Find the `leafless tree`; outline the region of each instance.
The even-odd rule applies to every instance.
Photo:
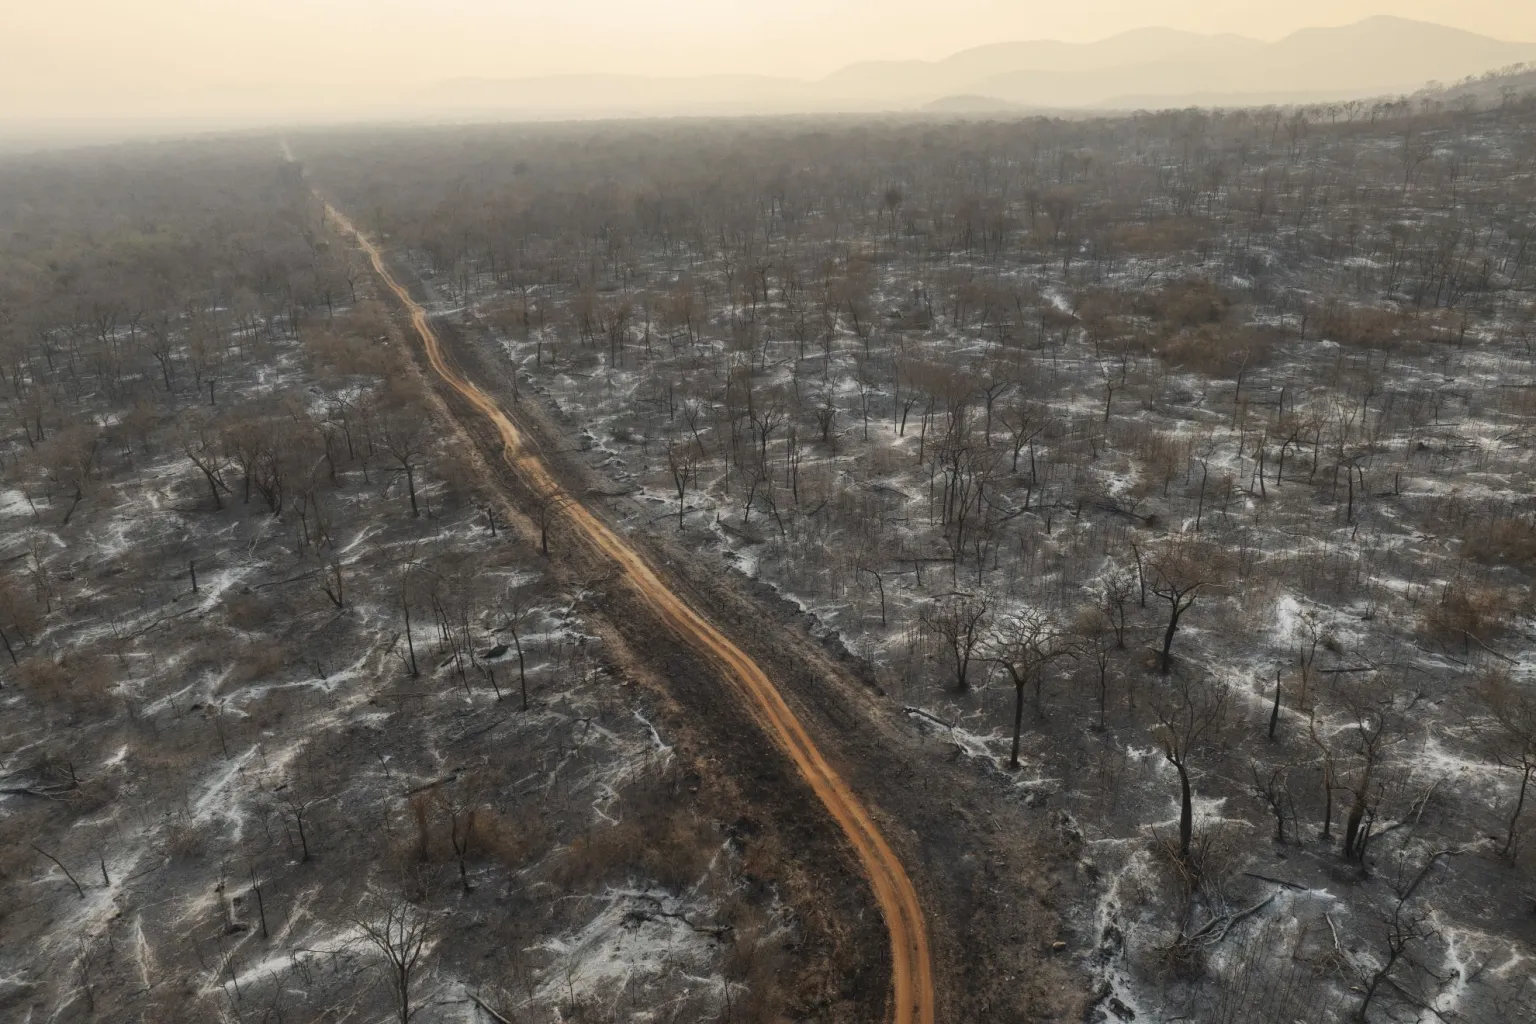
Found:
[[[417,497],[416,477],[421,459],[430,446],[432,440],[429,430],[429,422],[425,414],[406,397],[402,398],[381,417],[377,430],[380,446],[396,463],[407,484],[412,517],[420,515]]]
[[[1391,694],[1367,684],[1347,694],[1342,702],[1350,713],[1360,763],[1358,772],[1345,784],[1352,796],[1347,814],[1343,850],[1346,857],[1362,861],[1371,835],[1367,815],[1372,814],[1373,781],[1386,748],[1392,740],[1398,717]]]
[[[1107,714],[1109,702],[1109,686],[1114,655],[1119,648],[1116,633],[1107,616],[1100,610],[1096,609],[1080,620],[1077,631],[1082,640],[1082,646],[1092,661],[1096,681],[1098,712],[1095,728],[1102,733],[1107,727]]]
[[[230,491],[222,478],[229,461],[225,446],[206,420],[187,424],[183,429],[180,440],[182,451],[204,477],[216,510],[223,508],[221,495]]]
[[[1476,692],[1480,702],[1492,716],[1493,728],[1484,736],[1484,744],[1492,760],[1502,767],[1519,772],[1520,780],[1514,807],[1509,817],[1504,844],[1501,849],[1501,856],[1513,857],[1518,847],[1520,820],[1532,776],[1536,771],[1536,696],[1529,688],[1518,686],[1507,671],[1497,670],[1486,673],[1480,682]]]
[[[559,515],[570,504],[570,497],[557,487],[552,487],[535,496],[533,504],[534,508],[534,517],[540,532],[540,550],[542,555],[549,557],[549,540],[552,527]]]
[[[436,791],[437,801],[444,817],[448,820],[450,844],[454,854],[462,890],[466,895],[474,891],[468,876],[468,862],[471,851],[477,841],[476,826],[480,811],[479,788],[474,784],[473,777],[462,776],[450,787],[442,787]]]
[[[1216,583],[1216,552],[1210,548],[1179,541],[1151,559],[1149,586],[1152,592],[1168,604],[1168,619],[1159,656],[1159,671],[1166,677],[1172,670],[1171,648],[1182,617],[1195,602],[1202,590]]]
[[[524,586],[510,587],[502,604],[502,617],[498,631],[510,634],[518,661],[522,711],[528,710],[528,691],[525,654],[522,639],[534,607],[530,591]]]
[[[1076,656],[1076,639],[1045,613],[1031,610],[1005,616],[998,621],[984,642],[988,660],[1004,669],[1016,689],[1010,767],[1017,768],[1022,724],[1025,686],[1033,687],[1036,713],[1043,717],[1042,691],[1045,672],[1051,663],[1063,657]]]
[[[412,1001],[412,982],[432,941],[433,921],[428,915],[403,898],[395,898],[385,905],[381,915],[369,919],[359,918],[356,923],[366,939],[382,957],[388,985],[394,999],[399,1024],[408,1024],[416,1009]]]
[[[339,551],[331,550],[321,555],[319,568],[322,591],[338,610],[346,607],[345,598],[344,561]]]
[[[1137,589],[1136,573],[1121,566],[1111,566],[1100,578],[1100,605],[1106,621],[1113,630],[1116,648],[1124,649],[1127,626],[1127,613]]]
[[[102,446],[102,432],[92,424],[74,424],[56,433],[43,445],[39,446],[38,455],[59,505],[65,510],[58,525],[67,526],[97,478]]]
[[[292,782],[278,788],[277,795],[280,807],[298,840],[301,854],[301,862],[307,863],[311,858],[311,851],[308,844],[309,832],[307,827],[312,801],[297,792]]]
[[[402,561],[397,572],[396,585],[396,595],[402,611],[407,653],[406,662],[411,678],[417,678],[419,674],[414,638],[412,612],[420,569],[416,561],[416,546],[413,544],[408,558]]]
[[[666,455],[669,470],[678,498],[678,529],[683,530],[686,509],[686,492],[690,483],[696,481],[698,461],[696,452],[691,444],[685,442],[668,446]],[[766,438],[766,426],[763,431]]]
[[[1287,775],[1290,765],[1282,765],[1271,768],[1265,773],[1257,761],[1250,766],[1255,791],[1261,798],[1275,819],[1275,842],[1282,845],[1286,843],[1285,821],[1289,802],[1289,795]]]
[[[1374,965],[1361,970],[1362,997],[1354,1019],[1362,1024],[1368,1021],[1370,1008],[1384,986],[1423,1010],[1427,1004],[1411,995],[1413,981],[1398,976],[1400,964],[1418,968],[1410,952],[1412,948],[1435,934],[1430,914],[1417,905],[1415,898],[1435,867],[1458,851],[1442,850],[1431,855],[1417,872],[1409,878],[1394,885],[1395,900],[1385,920],[1382,954]]]
[[[930,631],[942,641],[952,660],[956,689],[962,693],[969,689],[969,673],[972,661],[984,641],[986,626],[989,619],[989,605],[986,599],[966,594],[954,593],[935,600],[923,613],[923,622]]]
[[[1210,742],[1224,720],[1228,699],[1228,687],[1207,678],[1197,678],[1181,674],[1175,677],[1151,701],[1158,722],[1156,734],[1166,759],[1177,771],[1180,788],[1179,852],[1184,861],[1189,862],[1193,833],[1193,794],[1191,776],[1193,762]]]

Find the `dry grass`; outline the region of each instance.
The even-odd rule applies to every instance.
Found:
[[[1212,282],[1203,278],[1187,278],[1180,281],[1171,282],[1154,292],[1143,294],[1136,299],[1136,312],[1151,316],[1175,328],[1189,328],[1220,322],[1227,313],[1229,302]]]
[[[237,646],[232,653],[232,663],[224,684],[226,689],[236,689],[249,683],[276,675],[285,668],[289,660],[289,653],[285,644],[272,640],[262,640]]]
[[[1162,493],[1170,487],[1173,481],[1183,473],[1191,454],[1191,440],[1174,432],[1143,429],[1138,429],[1128,433],[1126,440],[1141,463],[1141,470],[1138,474],[1133,492],[1138,498]]]
[[[551,881],[560,886],[586,888],[627,876],[642,877],[678,891],[697,882],[706,871],[719,841],[710,825],[684,809],[637,815],[615,826],[594,828],[573,842],[551,871]]]
[[[783,1021],[777,1010],[787,1003],[782,982],[788,978],[784,942],[785,936],[758,912],[744,903],[736,902],[727,907],[721,917],[732,925],[731,944],[725,958],[724,969],[727,979],[745,984],[748,990],[734,1009],[745,1021]]]
[[[1349,347],[1389,350],[1397,349],[1411,323],[1409,319],[1396,311],[1367,307],[1356,307],[1332,303],[1315,313],[1316,335]]]
[[[16,679],[21,689],[34,701],[63,710],[74,716],[90,714],[102,715],[114,712],[119,706],[110,693],[115,675],[113,667],[102,657],[86,655],[55,660],[45,656],[36,656],[21,662],[16,668]]]
[[[204,855],[213,836],[213,829],[206,823],[197,821],[185,814],[176,816],[166,827],[164,837],[166,853],[174,860],[190,860],[199,858]]]
[[[245,705],[244,711],[251,728],[265,732],[281,727],[294,713],[307,709],[303,697],[308,691],[300,687],[285,687],[272,688],[261,694]]]
[[[460,836],[468,832],[467,862],[498,863],[512,871],[521,870],[535,859],[548,843],[548,829],[540,818],[530,813],[513,821],[484,802],[471,807],[453,804],[442,791],[424,791],[413,795],[405,802],[410,826],[394,834],[390,857],[397,869],[408,869],[413,865],[450,863],[458,857],[453,848],[456,816]]]
[[[1275,346],[1275,339],[1271,333],[1244,327],[1233,328],[1217,324],[1204,324],[1196,328],[1181,330],[1156,344],[1156,355],[1169,366],[1217,379],[1231,379],[1270,360]]]
[[[1420,613],[1418,626],[1421,636],[1443,643],[1475,640],[1486,640],[1502,631],[1519,605],[1515,595],[1505,589],[1471,584],[1452,583],[1445,586],[1438,601],[1426,606]]]
[[[469,852],[472,858],[498,862],[511,871],[520,870],[528,865],[547,842],[547,829],[538,817],[526,815],[514,821],[487,807],[481,809],[477,817],[474,840]]]
[[[304,349],[311,372],[322,378],[331,375],[344,377],[355,376],[378,376],[384,372],[390,361],[388,353],[377,341],[349,332],[345,324],[335,324],[332,329],[313,330],[308,334]]]
[[[1499,518],[1467,532],[1463,540],[1462,552],[1467,558],[1490,565],[1526,568],[1536,565],[1536,527],[1524,519],[1510,518]]]
[[[747,878],[767,883],[776,882],[781,878],[783,864],[787,863],[785,850],[777,837],[770,834],[755,836],[753,841],[747,844],[742,853],[740,864],[741,873]]]
[[[28,844],[32,842],[44,842],[40,837],[45,834],[45,827],[56,814],[55,808],[46,806],[41,802],[34,802],[30,805],[13,805],[4,818],[0,820],[0,883],[17,880],[31,873],[42,859]],[[4,903],[0,901],[0,920],[4,917]]]
[[[36,601],[28,594],[27,589],[20,581],[7,577],[0,577],[0,628],[4,628],[11,637],[12,643],[29,643],[41,626],[41,619]]]
[[[272,623],[276,616],[277,610],[272,600],[252,592],[230,594],[224,598],[223,605],[229,625],[244,631],[258,631]]]

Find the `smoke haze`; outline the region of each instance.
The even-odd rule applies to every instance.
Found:
[[[997,102],[1052,107],[1160,100],[1202,102],[1242,97],[1323,97],[1414,86],[1430,78],[1473,73],[1536,53],[1536,46],[1499,46],[1497,40],[1536,39],[1536,5],[1497,0],[1416,0],[1388,5],[1306,0],[1285,5],[1217,0],[1096,0],[1058,6],[1009,0],[785,0],[772,4],[725,0],[567,0],[561,3],[449,0],[428,4],[398,0],[272,0],[258,5],[205,0],[57,0],[48,4],[7,4],[0,25],[12,49],[0,66],[0,119],[17,131],[95,131],[103,125],[163,122],[196,126],[363,117],[445,115],[492,111],[529,116],[911,108],[975,91]],[[1417,32],[1406,42],[1390,33],[1330,40],[1306,54],[1274,54],[1268,45],[1310,25],[1339,25],[1380,13],[1430,21],[1492,38]],[[974,58],[959,51],[1016,40],[1102,41],[1149,24],[1224,38],[1194,38],[1180,33],[1135,33],[1093,47],[1049,45]]]

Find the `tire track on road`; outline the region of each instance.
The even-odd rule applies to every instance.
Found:
[[[935,998],[927,926],[916,892],[902,864],[856,793],[822,754],[799,719],[763,670],[706,618],[665,585],[645,558],[572,495],[566,494],[544,463],[525,443],[524,437],[497,402],[449,363],[425,310],[390,273],[380,250],[345,215],[325,201],[326,214],[366,252],[376,273],[407,311],[430,364],[440,378],[497,429],[505,460],[522,481],[537,494],[562,496],[568,520],[586,543],[620,567],[625,579],[645,603],[684,642],[720,669],[746,699],[753,718],[786,753],[850,842],[877,899],[890,937],[892,960],[892,1020],[897,1024],[934,1024]]]

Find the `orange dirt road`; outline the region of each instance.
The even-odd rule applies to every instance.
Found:
[[[900,861],[851,787],[823,757],[804,727],[763,670],[704,617],[666,586],[641,554],[580,503],[567,494],[566,517],[585,540],[619,566],[627,582],[680,639],[716,665],[740,690],[757,722],[781,746],[846,835],[872,887],[890,935],[892,958],[894,1024],[934,1024],[935,998],[926,922],[914,888]],[[325,210],[344,231],[353,236],[372,262],[372,267],[407,310],[433,370],[496,428],[504,444],[504,458],[527,486],[538,494],[549,494],[562,490],[543,462],[528,449],[521,434],[496,401],[450,366],[425,311],[387,269],[379,249],[328,202]]]

